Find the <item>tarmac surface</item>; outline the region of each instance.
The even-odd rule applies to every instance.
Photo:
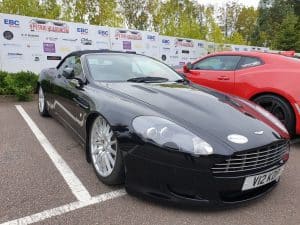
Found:
[[[51,118],[44,118],[39,115],[36,102],[19,103],[13,102],[0,102],[0,221],[0,225],[7,224],[29,224],[33,223],[40,224],[134,224],[180,224],[233,225],[237,224],[252,225],[300,225],[300,141],[296,139],[292,145],[289,161],[278,185],[272,192],[257,200],[228,209],[217,209],[177,207],[159,203],[129,195],[124,190],[124,186],[110,187],[103,184],[97,179],[91,165],[86,162],[84,150],[66,129],[58,122]],[[19,110],[15,105],[20,105]],[[79,196],[83,196],[81,200]]]

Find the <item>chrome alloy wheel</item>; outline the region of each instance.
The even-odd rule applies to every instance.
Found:
[[[45,103],[45,99],[43,91],[41,87],[39,87],[38,103],[39,111],[42,112],[44,111]]]
[[[113,172],[117,157],[117,140],[112,131],[109,125],[105,120],[105,119],[99,116],[94,122],[92,127],[91,134],[91,142],[90,142],[92,161],[94,165],[96,170],[100,176],[104,177],[108,177]]]

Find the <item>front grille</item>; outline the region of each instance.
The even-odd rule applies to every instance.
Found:
[[[245,172],[250,172],[258,169],[262,169],[267,167],[271,167],[271,166],[280,162],[283,155],[289,151],[289,142],[285,141],[280,141],[263,147],[245,151],[244,153],[238,153],[233,155],[228,159],[221,163],[218,163],[213,166],[212,171],[215,174],[231,174]]]

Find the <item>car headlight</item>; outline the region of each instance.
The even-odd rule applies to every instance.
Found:
[[[175,149],[179,151],[190,153],[196,155],[209,155],[213,153],[213,149],[212,146],[202,139],[184,128],[168,120],[159,117],[153,116],[139,116],[134,119],[132,123],[134,129],[137,134],[142,138],[148,141],[151,141],[160,146]]]

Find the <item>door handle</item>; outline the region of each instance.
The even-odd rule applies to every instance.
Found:
[[[220,80],[229,80],[230,78],[228,76],[222,75],[217,77],[219,81]]]

